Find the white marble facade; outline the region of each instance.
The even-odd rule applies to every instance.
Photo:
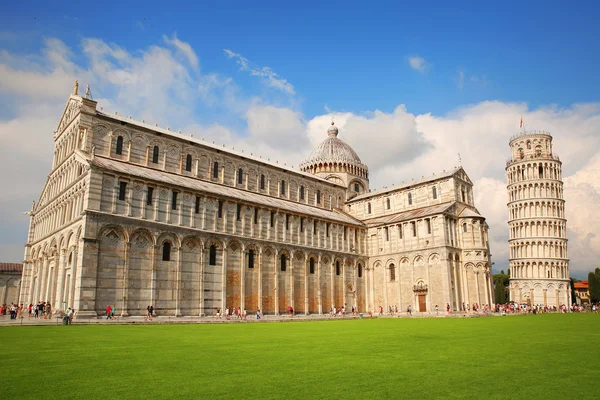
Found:
[[[567,245],[567,233],[565,213],[565,202],[563,197],[562,164],[558,156],[552,152],[552,137],[548,132],[538,131],[529,131],[513,136],[510,141],[511,157],[506,164],[509,218],[510,282],[510,299],[523,304],[559,307],[564,304],[571,304],[571,297]]]
[[[487,225],[474,206],[472,183],[462,168],[381,191],[369,192],[368,168],[351,147],[338,138],[338,128],[332,125],[325,140],[297,170],[115,114],[109,115],[97,109],[96,102],[75,92],[70,96],[54,136],[54,159],[51,171],[39,199],[32,208],[20,294],[20,302],[50,301],[56,309],[75,308],[81,317],[101,314],[108,304],[116,306],[120,315],[142,315],[151,303],[160,315],[214,315],[218,309],[238,307],[276,315],[291,306],[300,314],[327,313],[330,307],[356,307],[363,313],[393,306],[403,310],[410,305],[415,311],[432,312],[436,305],[443,311],[448,303],[454,311],[465,305],[493,303]]]

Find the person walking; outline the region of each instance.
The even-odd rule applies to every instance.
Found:
[[[114,319],[115,311],[115,305],[112,305],[111,308],[111,319]]]
[[[106,311],[106,318],[108,321],[111,317],[111,307],[109,304],[106,308],[105,313]]]

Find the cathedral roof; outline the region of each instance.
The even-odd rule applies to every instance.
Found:
[[[339,129],[333,123],[327,132],[329,136],[315,148],[306,160],[302,163],[302,167],[315,164],[335,162],[340,163],[346,163],[354,165],[362,165],[362,162],[356,152],[346,143],[338,138]]]
[[[366,220],[365,223],[368,227],[380,226],[381,225],[395,224],[400,222],[442,213],[447,212],[456,202],[447,202],[440,204],[416,209],[392,214]]]
[[[390,193],[396,191],[402,190],[407,188],[416,186],[424,183],[431,182],[441,179],[450,177],[454,175],[459,171],[463,171],[462,167],[458,167],[449,171],[444,171],[442,174],[425,177],[416,180],[412,180],[411,182],[382,189],[362,194],[348,200],[348,202],[355,202],[360,200],[364,200],[381,195]]]
[[[466,207],[459,213],[459,217],[466,218],[483,218],[481,214],[476,210],[471,209],[467,207]]]

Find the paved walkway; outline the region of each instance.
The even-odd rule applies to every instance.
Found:
[[[225,318],[217,319],[214,317],[172,317],[166,316],[154,317],[152,321],[146,321],[145,317],[139,316],[133,316],[125,317],[115,316],[114,319],[108,320],[104,317],[79,319],[75,318],[72,322],[73,325],[130,325],[134,324],[147,325],[174,324],[212,324],[235,323],[255,323],[278,322],[302,322],[315,321],[365,319],[369,319],[371,315],[363,313],[362,317],[359,315],[348,314],[343,317],[338,316],[332,317],[328,314],[320,315],[316,314],[306,315],[301,314],[291,317],[288,315],[265,315],[258,321],[254,315],[248,316],[246,320],[235,319],[227,320]],[[412,317],[405,313],[401,313],[394,315],[373,315],[373,318],[383,318],[387,319],[396,318],[472,318],[490,316],[497,316],[500,314],[493,314],[487,315],[475,313],[451,313],[439,312],[438,314],[434,313],[413,313]],[[26,317],[12,321],[8,316],[0,316],[0,326],[45,326],[62,325],[62,317],[54,317],[51,319],[39,319]]]

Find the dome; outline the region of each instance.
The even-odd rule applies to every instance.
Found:
[[[346,143],[337,137],[338,135],[338,129],[332,122],[332,126],[327,130],[328,137],[315,148],[304,163],[304,165],[313,164],[334,162],[339,163],[346,163],[356,165],[362,165],[362,162],[356,152]]]

